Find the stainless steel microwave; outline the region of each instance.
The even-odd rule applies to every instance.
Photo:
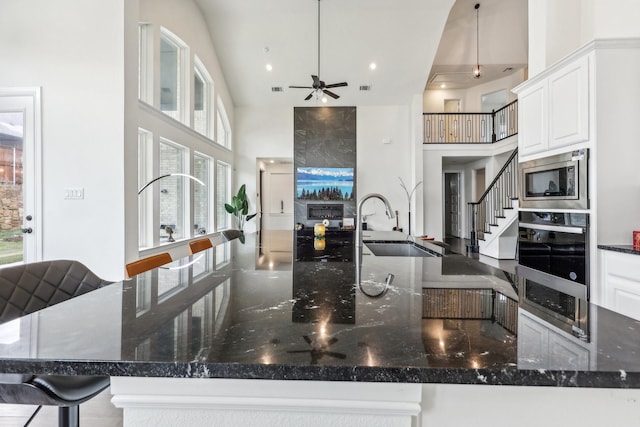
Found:
[[[589,209],[588,188],[588,160],[589,154],[587,149],[581,149],[570,152],[520,163],[519,167],[520,189],[520,207],[540,209]]]

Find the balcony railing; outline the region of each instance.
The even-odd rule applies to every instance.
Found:
[[[489,144],[505,139],[518,133],[518,104],[516,100],[496,111],[489,113],[424,113],[424,134],[423,139],[424,143],[456,143]]]

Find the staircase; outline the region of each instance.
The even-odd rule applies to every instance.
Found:
[[[470,244],[467,251],[475,252],[498,259],[515,259],[516,255],[518,227],[518,161],[517,157],[518,149],[516,148],[478,202],[469,202],[470,236]]]

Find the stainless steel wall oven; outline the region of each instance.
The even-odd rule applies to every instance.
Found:
[[[519,263],[517,270],[518,277],[524,279],[520,291],[521,306],[555,325],[584,340],[588,340],[589,327],[587,319],[589,295],[589,217],[587,213],[571,212],[540,212],[520,211],[518,247]]]

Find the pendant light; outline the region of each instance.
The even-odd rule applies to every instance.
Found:
[[[473,72],[474,78],[479,79],[481,75],[481,72],[479,62],[479,21],[478,17],[479,13],[480,3],[476,3],[474,7],[476,11],[476,65],[473,69]]]

